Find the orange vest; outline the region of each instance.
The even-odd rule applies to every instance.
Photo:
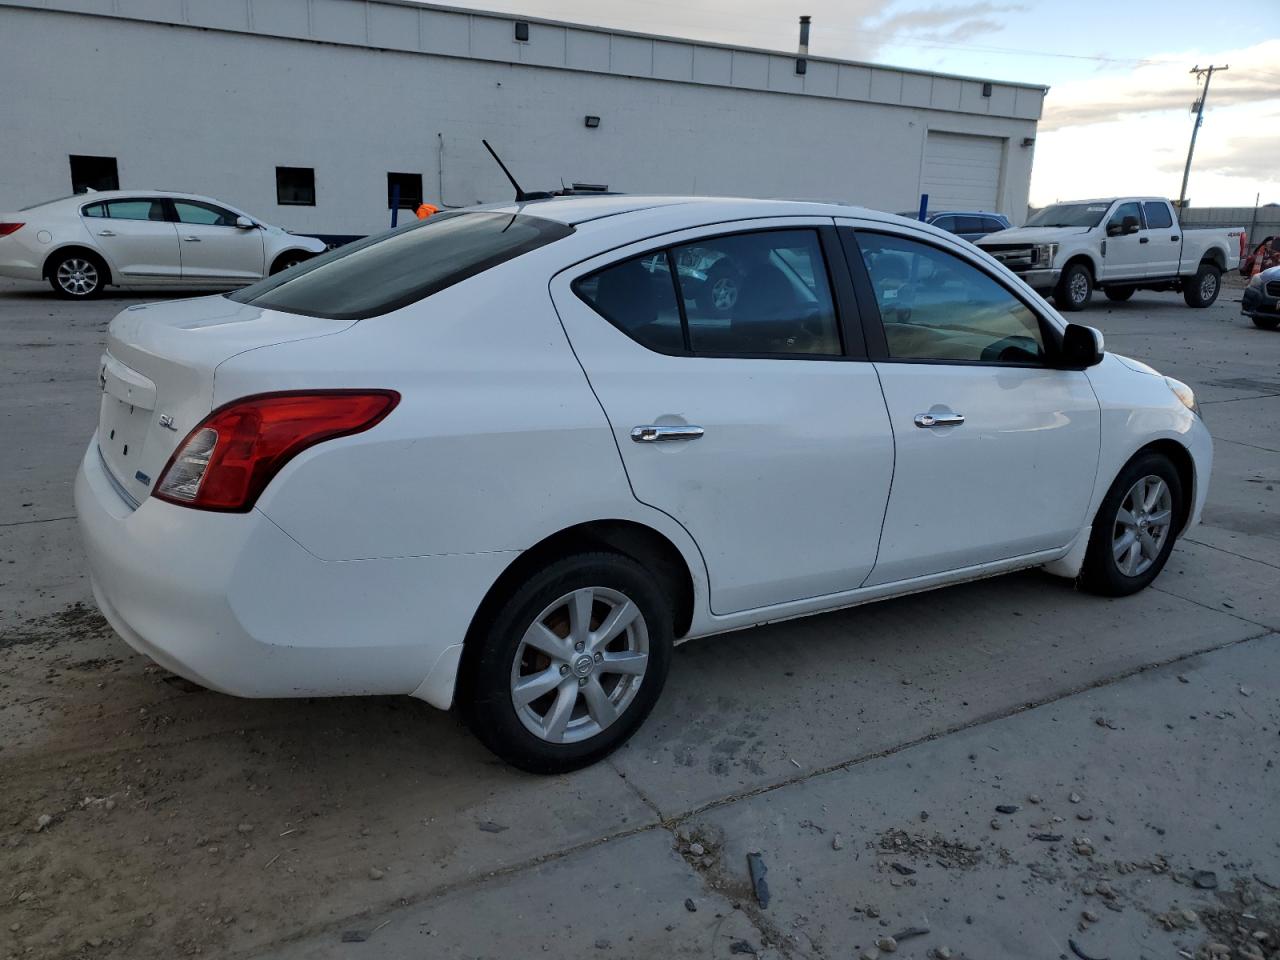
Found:
[[[438,211],[439,208],[429,203],[423,202],[416,210],[416,215],[419,220],[425,220]]]

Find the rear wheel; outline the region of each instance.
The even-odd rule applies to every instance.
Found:
[[[1091,592],[1107,596],[1123,596],[1139,591],[1150,584],[1166,565],[1176,537],[1175,523],[1182,516],[1183,490],[1177,470],[1167,456],[1152,452],[1135,457],[1119,474],[1103,500],[1095,519],[1088,549],[1079,579],[1080,585]]]
[[[1135,292],[1135,288],[1131,287],[1125,287],[1121,288],[1107,288],[1104,292],[1108,300],[1115,302],[1124,302],[1130,299]]]
[[[1070,265],[1064,271],[1054,292],[1054,300],[1059,309],[1065,312],[1074,312],[1084,309],[1090,301],[1093,290],[1093,278],[1089,269],[1085,264],[1077,262]]]
[[[1207,262],[1201,264],[1195,276],[1183,289],[1184,301],[1189,307],[1204,308],[1209,306],[1216,301],[1220,291],[1221,281],[1221,270],[1214,264]]]
[[[1264,317],[1255,315],[1251,317],[1253,324],[1260,329],[1267,330],[1275,330],[1280,324],[1280,317]]]
[[[634,560],[614,553],[583,553],[559,561],[521,583],[472,640],[478,645],[464,671],[459,705],[472,731],[495,754],[517,767],[534,773],[560,773],[595,763],[626,741],[646,718],[661,693],[671,659],[673,614],[669,603],[653,576]]]
[[[98,257],[86,251],[72,251],[60,257],[49,266],[48,279],[55,293],[64,299],[81,300],[91,299],[100,296],[106,284],[108,273],[105,263]]]

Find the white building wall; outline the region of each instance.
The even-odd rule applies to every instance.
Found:
[[[986,98],[980,81],[811,59],[806,77],[795,76],[793,56],[530,21],[530,43],[514,43],[511,18],[364,0],[49,0],[43,5],[0,0],[0,127],[7,135],[0,167],[0,211],[70,193],[69,154],[115,156],[122,188],[185,190],[215,196],[292,230],[364,234],[387,226],[386,172],[421,172],[427,199],[455,206],[509,198],[510,188],[479,142],[489,138],[527,189],[549,189],[573,181],[599,183],[630,193],[688,193],[842,199],[882,209],[912,209],[917,203],[929,129],[1003,138],[1000,210],[1025,211],[1033,150],[1021,142],[1034,136],[1044,88],[995,84]],[[276,206],[275,166],[315,168],[316,207]],[[586,129],[584,115],[601,116],[599,129]]]

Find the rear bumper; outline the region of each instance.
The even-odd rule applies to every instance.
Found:
[[[136,510],[119,495],[98,455],[96,435],[81,463],[75,486],[75,501],[96,600],[104,616],[129,645],[175,673],[220,692],[245,697],[283,697],[415,693],[442,709],[450,706],[458,650],[479,599],[512,557],[510,553],[325,562],[308,553],[262,513],[224,514],[188,509],[148,498]]]

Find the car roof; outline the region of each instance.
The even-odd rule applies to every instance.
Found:
[[[206,196],[188,193],[140,188],[129,190],[117,190],[89,191],[51,202],[77,205],[122,198],[165,198],[199,200],[227,207],[233,207],[229,203]]]
[[[899,222],[907,219],[893,214],[836,202],[708,196],[647,196],[618,195],[589,197],[585,196],[560,197],[502,204],[493,204],[472,208],[504,213],[520,213],[552,220],[569,225],[665,208],[684,207],[690,212],[701,208],[716,217],[747,218],[798,216],[849,217]]]

